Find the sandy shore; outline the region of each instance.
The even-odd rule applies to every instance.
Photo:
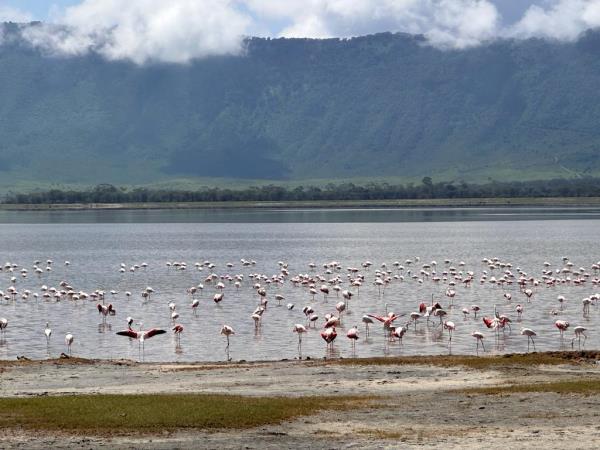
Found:
[[[0,447],[5,448],[288,448],[308,447],[313,448],[412,448],[418,446],[437,448],[499,448],[512,445],[516,448],[540,448],[544,446],[579,448],[597,448],[600,444],[600,396],[596,394],[585,396],[576,394],[530,393],[487,395],[463,392],[467,388],[589,379],[600,381],[600,365],[593,360],[583,363],[531,366],[509,364],[485,369],[469,369],[457,366],[379,364],[362,362],[357,365],[342,365],[335,362],[283,362],[221,365],[139,364],[128,362],[90,362],[80,363],[57,361],[0,364],[1,397],[106,393],[219,393],[255,396],[358,395],[378,396],[370,405],[357,410],[325,412],[281,424],[240,431],[214,432],[190,431],[159,434],[151,436],[87,437],[25,432],[21,430],[4,430],[0,437]]]

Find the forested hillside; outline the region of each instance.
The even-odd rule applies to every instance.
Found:
[[[71,58],[44,55],[20,39],[18,26],[5,23],[0,51],[0,178],[4,184],[12,182],[146,184],[177,179],[222,178],[276,180],[379,178],[419,179],[426,175],[438,180],[509,180],[600,175],[600,32],[588,32],[573,44],[541,40],[501,41],[462,51],[444,51],[427,46],[421,37],[402,34],[381,34],[345,40],[273,39],[248,39],[244,55],[205,58],[186,65],[151,64],[140,66],[127,62],[111,62],[93,54]]]

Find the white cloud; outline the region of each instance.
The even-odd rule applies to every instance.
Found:
[[[250,18],[236,8],[231,0],[85,0],[80,4],[67,8],[57,20],[60,26],[48,25],[26,29],[25,36],[30,42],[51,52],[66,54],[82,54],[92,49],[109,59],[128,59],[138,63],[157,61],[180,63],[196,58],[219,54],[236,53],[241,50],[242,39],[250,22]]]
[[[78,4],[52,13],[55,24],[31,27],[24,31],[26,38],[34,45],[54,53],[79,55],[93,50],[109,59],[127,59],[141,64],[150,61],[183,63],[195,58],[221,54],[235,54],[242,51],[243,36],[258,35],[322,38],[327,37],[347,37],[387,31],[423,34],[432,45],[443,48],[466,48],[500,37],[528,38],[535,36],[573,41],[584,29],[600,27],[600,0],[538,0],[537,4],[528,8],[521,19],[513,25],[504,28],[495,3],[505,0],[83,0]],[[4,12],[0,6],[0,14],[22,20],[30,19],[14,10]]]
[[[384,31],[398,31],[423,34],[435,45],[460,48],[478,44],[496,35],[499,21],[499,16],[495,6],[488,0],[284,0],[247,0],[247,6],[260,20],[283,20],[286,24],[279,34],[288,37],[345,37]]]
[[[600,0],[557,0],[544,7],[537,5],[531,6],[517,23],[509,29],[507,35],[519,38],[539,37],[563,40],[575,40],[584,30],[600,26]]]

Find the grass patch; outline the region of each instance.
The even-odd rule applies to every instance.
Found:
[[[418,356],[363,358],[359,359],[343,359],[331,361],[332,364],[349,365],[432,365],[446,367],[461,366],[473,369],[489,369],[516,366],[556,365],[589,363],[600,359],[600,352],[592,351],[575,351],[571,352],[546,352],[522,354],[512,354],[488,356],[468,356],[464,355],[448,356]]]
[[[25,398],[0,398],[0,428],[10,428],[21,427],[27,429],[92,434],[113,434],[152,433],[182,429],[243,429],[278,423],[298,417],[311,415],[323,410],[344,410],[351,407],[366,406],[370,399],[366,397],[256,397],[225,395],[191,394],[187,395],[173,394],[154,395],[83,395]]]
[[[507,386],[486,387],[465,389],[460,392],[467,394],[500,395],[504,394],[523,393],[547,393],[570,394],[576,394],[591,395],[600,393],[600,380],[596,378],[592,379],[578,380],[568,380],[546,383],[522,384]]]

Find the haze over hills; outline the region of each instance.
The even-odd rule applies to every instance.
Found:
[[[419,179],[426,175],[438,180],[505,180],[600,175],[600,32],[589,31],[574,43],[543,40],[498,40],[483,46],[461,50],[440,50],[426,44],[421,36],[387,33],[349,39],[247,39],[245,55],[209,57],[186,64],[145,64],[106,60],[92,53],[76,57],[49,56],[20,40],[18,26],[5,23],[0,51],[0,173],[1,183],[136,184],[167,183],[177,180],[237,179],[273,182],[340,179]]]

